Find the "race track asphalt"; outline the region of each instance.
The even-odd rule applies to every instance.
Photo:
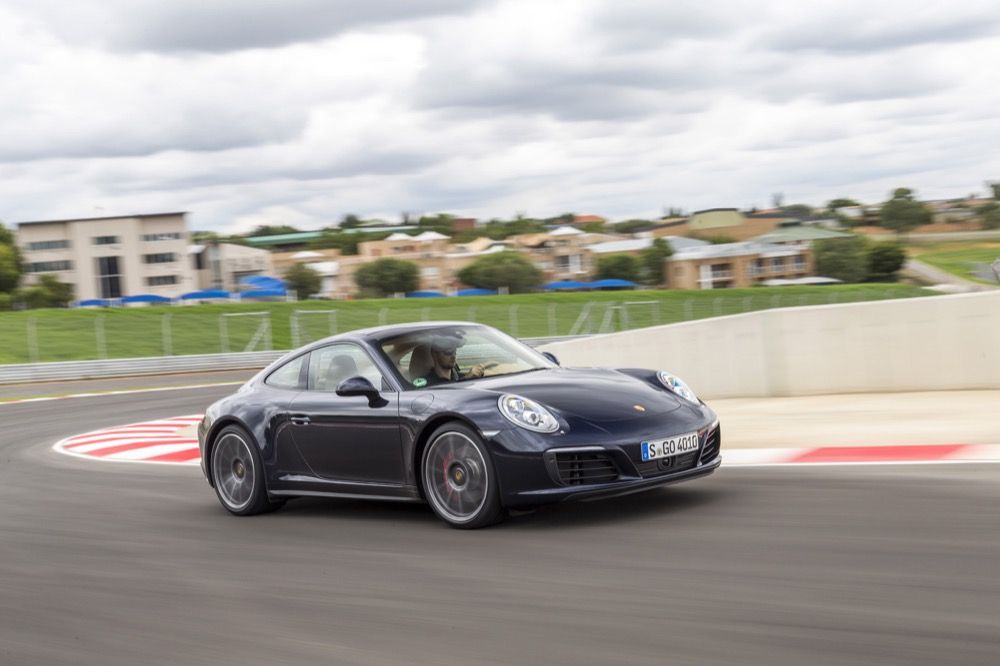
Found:
[[[469,532],[447,529],[423,506],[339,500],[297,500],[274,514],[240,519],[226,514],[196,467],[167,467],[79,460],[51,452],[51,444],[65,436],[106,426],[197,412],[232,386],[0,406],[0,664],[408,664],[412,663],[597,664],[953,664],[1000,663],[1000,464],[843,467],[724,468],[708,479],[599,503],[561,505],[522,515],[492,529]]]

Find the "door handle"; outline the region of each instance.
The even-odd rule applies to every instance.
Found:
[[[295,414],[290,417],[291,422],[296,425],[307,425],[311,422],[308,416],[300,414]]]

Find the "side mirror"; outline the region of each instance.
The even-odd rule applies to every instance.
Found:
[[[542,354],[552,362],[558,366],[560,363],[556,356],[552,353],[547,351],[543,351]]]
[[[389,402],[382,398],[379,392],[369,380],[361,376],[355,376],[343,380],[336,388],[336,395],[344,397],[362,396],[367,397],[370,407],[380,407],[385,406]]]

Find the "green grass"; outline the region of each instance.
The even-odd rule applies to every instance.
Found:
[[[909,249],[912,256],[925,263],[967,280],[985,284],[997,284],[992,280],[985,280],[976,276],[973,272],[977,267],[990,264],[1000,256],[1000,242],[980,241],[982,242],[943,243],[920,247],[914,246]]]
[[[906,285],[874,284],[816,287],[787,287],[718,290],[714,291],[658,290],[590,293],[528,294],[509,296],[249,304],[232,304],[103,309],[56,309],[0,313],[0,363],[139,357],[243,351],[253,339],[264,318],[255,316],[225,317],[226,343],[220,331],[221,314],[269,312],[271,349],[285,349],[335,333],[382,324],[430,320],[471,320],[486,323],[523,338],[604,332],[773,308],[921,296],[933,293]],[[296,310],[336,310],[335,323],[323,312],[298,317],[298,337],[293,341],[292,318]],[[260,337],[253,350],[267,349],[266,337]],[[29,347],[32,329],[37,343]]]

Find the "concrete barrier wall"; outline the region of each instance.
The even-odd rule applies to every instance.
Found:
[[[965,389],[1000,389],[1000,291],[982,293],[771,310],[629,331],[546,345],[540,349],[553,352],[565,366],[637,367],[669,370],[684,379],[704,398],[791,396],[863,392],[898,392]]]

